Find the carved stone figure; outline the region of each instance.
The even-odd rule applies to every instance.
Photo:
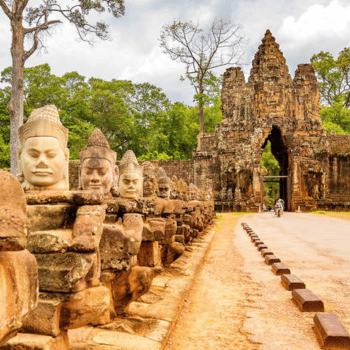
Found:
[[[27,314],[35,309],[38,301],[38,280],[37,265],[34,256],[25,249],[27,244],[27,236],[29,233],[30,224],[26,214],[26,202],[24,193],[18,180],[12,175],[6,171],[0,170],[0,274],[0,346],[16,334],[21,327],[24,319]]]
[[[142,173],[143,173],[142,168],[138,163],[138,162],[132,150],[128,150],[124,155],[119,165],[120,176],[119,179],[119,192],[121,198],[136,199],[142,197],[142,186],[143,182]]]
[[[116,165],[116,152],[110,149],[108,142],[103,134],[99,129],[95,129],[91,135],[85,148],[79,153],[80,161],[80,185],[79,187],[84,190],[90,190],[99,191],[108,194],[112,189],[115,191],[116,184],[119,171]]]
[[[47,106],[33,110],[26,123],[19,128],[20,147],[19,154],[19,167],[20,171],[19,178],[25,191],[30,190],[68,190],[68,166],[69,152],[67,148],[68,136],[68,130],[61,124],[57,108],[53,105],[47,105]]]
[[[198,200],[198,189],[195,185],[191,183],[188,188],[189,195],[189,199],[190,201],[197,200]]]
[[[159,168],[158,173],[158,196],[161,198],[165,199],[169,199],[170,197],[171,183],[171,179],[168,177],[167,176],[163,168]]]
[[[156,175],[156,170],[152,163],[148,161],[146,161],[142,164],[143,166],[143,197],[145,198],[149,198],[156,197],[156,190],[157,186]]]

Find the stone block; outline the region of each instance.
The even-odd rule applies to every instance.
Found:
[[[261,250],[261,254],[264,258],[266,255],[274,255],[272,251],[273,250],[267,249],[263,249]]]
[[[315,331],[318,339],[322,348],[327,349],[350,349],[350,339],[349,334],[346,330],[342,325],[336,315],[322,313],[324,314],[315,314],[314,319]]]
[[[143,231],[143,240],[146,241],[159,241],[163,240],[165,233],[166,220],[163,218],[149,218],[147,221],[148,226],[149,226],[150,230],[148,230],[148,227],[144,228]]]
[[[37,307],[31,315],[31,317],[26,319],[23,325],[23,333],[32,333],[50,336],[57,337],[61,333],[60,326],[60,314],[63,303],[61,300],[44,300],[40,299]]]
[[[290,274],[290,270],[287,265],[286,265],[283,263],[273,263],[272,266],[272,270],[275,275],[279,275]]]
[[[255,241],[254,239],[254,244],[256,247],[261,244],[265,244],[264,243],[262,240],[258,239],[256,239]]]
[[[83,253],[67,252],[65,253],[35,254],[35,257],[38,263],[39,287],[41,291],[60,292],[66,293],[71,292],[77,292],[85,288],[87,282],[98,279],[100,276],[100,260],[97,253]]]
[[[31,223],[31,232],[48,230],[59,229],[71,228],[73,224],[75,218],[76,212],[76,207],[71,204],[66,203],[64,204],[47,204],[27,205],[27,213]]]
[[[95,205],[102,204],[104,201],[105,197],[104,193],[97,191],[78,191],[73,193],[73,199],[74,203],[81,206],[82,205]]]
[[[120,262],[124,259],[129,259],[131,255],[136,255],[139,250],[139,244],[134,238],[132,242],[131,239],[127,237],[124,229],[122,225],[114,224],[105,224],[99,247],[101,259],[101,266],[102,270],[113,268],[119,268]]]
[[[300,309],[301,311],[310,312],[323,312],[324,310],[324,305],[321,299],[319,299],[313,292],[308,289],[294,289],[292,292],[292,299]]]
[[[137,256],[138,264],[141,266],[155,267],[160,265],[160,251],[159,244],[158,240],[153,242],[142,242],[139,252]]]
[[[30,252],[34,254],[39,253],[66,252],[71,243],[72,239],[72,229],[57,229],[59,230],[38,231],[29,235],[28,238],[28,243],[27,247]]]
[[[70,300],[64,303],[61,310],[60,321],[60,328],[65,330],[78,328],[93,323],[109,309],[111,301],[110,293],[107,287],[99,285],[101,286],[91,287],[83,290],[70,296]]]
[[[257,245],[257,249],[260,251],[264,249],[268,249],[268,247],[263,243]]]
[[[185,242],[184,235],[175,235],[175,242],[178,242],[184,245],[185,245]]]
[[[265,263],[268,265],[272,265],[274,263],[278,263],[282,261],[277,257],[274,255],[265,255]]]
[[[256,235],[252,235],[254,236],[251,236],[251,241],[254,242],[256,240],[260,240],[259,236]]]
[[[305,289],[306,287],[304,282],[296,276],[292,274],[283,274],[281,277],[281,282],[284,287],[288,290],[291,291],[295,289]]]
[[[25,316],[36,308],[38,300],[38,283],[37,266],[35,257],[26,250],[15,252],[0,252],[0,345],[15,334],[21,327]]]
[[[41,335],[35,334],[19,333],[16,337],[12,339],[6,344],[0,348],[2,350],[69,350],[69,345],[68,338],[65,332],[59,336],[55,337]]]

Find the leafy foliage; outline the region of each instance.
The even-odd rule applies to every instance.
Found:
[[[339,134],[350,133],[350,52],[350,48],[344,48],[339,54],[338,58],[336,60],[331,53],[322,51],[311,58],[311,62],[316,72],[317,77],[320,90],[322,107],[320,116],[324,127],[328,133],[334,131]]]
[[[278,162],[272,154],[271,149],[271,143],[272,142],[268,141],[262,154],[261,161],[262,173],[267,176],[276,176],[280,174],[280,168]],[[272,208],[276,200],[279,196],[279,182],[264,182],[263,191],[264,189],[263,202],[267,208]]]
[[[191,158],[192,150],[197,146],[197,135],[199,131],[199,125],[197,117],[198,107],[187,106],[178,102],[172,104],[161,89],[149,83],[134,84],[130,81],[112,79],[110,82],[95,78],[87,79],[76,72],[68,72],[61,77],[53,75],[48,64],[36,66],[24,69],[24,107],[25,121],[33,109],[49,104],[55,104],[59,111],[61,121],[69,130],[68,146],[71,159],[79,159],[79,153],[85,146],[90,135],[95,128],[100,128],[109,142],[111,148],[116,151],[119,160],[127,149],[132,149],[140,160],[156,159],[165,160]],[[0,167],[7,167],[9,163],[10,119],[7,107],[10,98],[11,68],[6,68],[1,74],[1,81],[9,86],[0,90]],[[214,131],[215,125],[221,121],[219,89],[214,89],[204,111],[208,131]]]

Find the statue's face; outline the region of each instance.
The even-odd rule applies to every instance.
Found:
[[[125,173],[120,176],[119,181],[119,187],[120,197],[125,198],[134,199],[141,198],[142,184],[142,178],[140,174],[135,172],[136,173]]]
[[[143,196],[145,197],[149,197],[154,195],[155,193],[155,188],[154,181],[150,178],[144,178],[143,183]]]
[[[165,199],[169,199],[170,195],[170,191],[171,187],[170,184],[168,184],[162,183],[164,184],[159,184],[158,190],[159,192],[159,197]]]
[[[81,183],[83,190],[92,190],[107,193],[112,189],[114,179],[112,166],[110,162],[106,159],[100,158],[88,158],[83,161],[81,172]]]
[[[190,198],[190,200],[197,200],[197,191],[193,190],[191,190],[189,194]]]
[[[68,159],[67,158],[57,139],[53,137],[29,137],[26,141],[21,154],[21,161],[24,178],[27,182],[35,186],[44,186],[42,187],[52,186],[63,180]]]

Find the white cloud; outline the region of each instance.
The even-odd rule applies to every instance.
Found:
[[[290,16],[285,19],[279,31],[279,35],[283,38],[293,38],[294,47],[302,46],[306,43],[315,40],[319,40],[320,38],[329,39],[333,37],[347,37],[350,30],[350,4],[346,5],[342,5],[339,1],[334,0],[327,6],[316,4],[311,6],[298,18],[295,16]]]

